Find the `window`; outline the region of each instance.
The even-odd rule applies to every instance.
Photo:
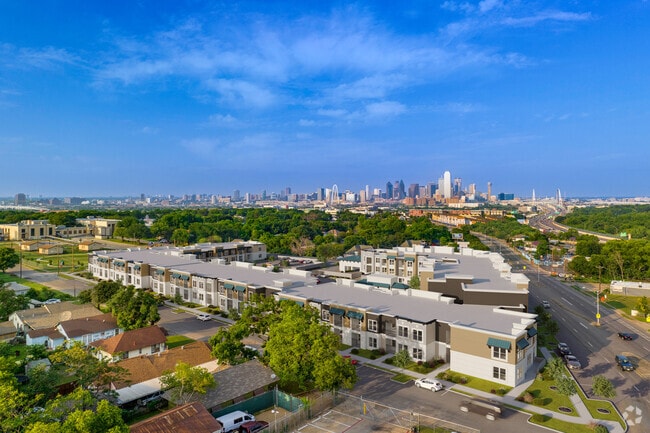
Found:
[[[412,356],[413,358],[418,360],[422,360],[423,356],[423,352],[422,349],[418,348],[413,348],[412,351]]]
[[[366,262],[368,264],[372,264],[372,259],[371,257],[367,257]]]
[[[369,337],[368,340],[368,344],[369,348],[375,349],[378,347],[377,344],[377,338],[375,337]]]
[[[408,331],[408,327],[400,326],[398,326],[398,336],[403,337],[407,337],[407,339],[409,334]]]
[[[411,268],[413,267],[413,263],[415,262],[412,261],[407,261],[406,264],[407,262],[407,267]]]
[[[325,321],[329,322],[330,320],[330,312],[327,310],[322,310],[321,316],[323,321]]]
[[[397,352],[402,352],[400,351],[406,350],[408,353],[408,347],[407,345],[399,344],[397,346]]]
[[[377,332],[378,330],[378,324],[376,320],[368,320],[368,330],[370,331]]]
[[[508,351],[506,349],[494,346],[493,348],[492,346],[492,358],[506,360]]]
[[[423,341],[423,332],[424,331],[420,330],[413,329],[412,334],[412,339],[418,341]]]
[[[506,380],[506,371],[504,368],[494,367],[493,368],[493,378],[501,380]]]

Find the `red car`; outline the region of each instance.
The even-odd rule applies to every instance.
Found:
[[[351,364],[353,365],[357,365],[358,363],[359,362],[355,359],[352,359],[350,355],[344,355],[343,357],[350,360]]]
[[[241,425],[239,429],[239,433],[254,433],[263,431],[265,429],[269,427],[269,423],[265,421],[248,421]]]

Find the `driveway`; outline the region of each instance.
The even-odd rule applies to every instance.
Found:
[[[168,306],[159,307],[159,313],[162,319],[156,324],[167,330],[170,335],[183,335],[189,338],[200,341],[208,341],[210,337],[214,335],[220,327],[225,326],[225,324],[214,320],[208,321],[202,321],[197,319],[195,315],[187,312],[174,309]]]

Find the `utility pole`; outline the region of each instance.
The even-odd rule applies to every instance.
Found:
[[[597,290],[596,305],[597,309],[596,316],[597,321],[596,326],[600,327],[600,316],[601,318],[599,306],[600,304],[601,282],[601,276],[602,266],[598,266],[599,273],[598,292]]]

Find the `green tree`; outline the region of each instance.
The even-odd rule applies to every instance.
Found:
[[[550,360],[547,364],[544,372],[548,379],[555,379],[559,377],[565,373],[565,369],[564,364],[561,358],[555,357]]]
[[[598,375],[593,378],[592,390],[595,395],[610,399],[616,396],[616,391],[611,381],[604,376]]]
[[[421,284],[419,276],[415,275],[409,280],[409,286],[412,288],[416,289],[420,289],[420,284]]]
[[[248,330],[239,322],[228,328],[223,327],[218,329],[217,333],[210,338],[209,343],[212,348],[212,354],[217,359],[220,364],[229,365],[234,365],[239,364],[251,358],[245,350],[245,346],[241,340],[248,335]]]
[[[14,249],[7,247],[0,247],[0,270],[3,274],[8,269],[18,264],[20,260],[18,253]]]
[[[174,230],[170,240],[177,246],[182,246],[190,244],[190,234],[189,230],[179,228]]]
[[[408,351],[404,349],[396,353],[396,354],[393,358],[393,364],[397,367],[403,370],[404,369],[412,362],[412,360]]]
[[[123,284],[119,281],[114,281],[111,280],[107,281],[102,281],[95,285],[91,290],[91,299],[93,304],[99,308],[101,304],[109,302],[114,295],[124,288]]]
[[[327,262],[327,260],[332,258],[337,257],[344,253],[344,245],[339,243],[331,242],[321,244],[316,247],[316,257],[323,262]]]
[[[646,315],[649,311],[648,300],[646,296],[642,296],[637,302],[635,306],[635,309],[639,311],[642,314]]]
[[[28,307],[28,299],[24,296],[16,295],[14,291],[10,289],[3,286],[4,287],[0,287],[0,322],[9,320],[7,319],[13,312],[25,309]]]
[[[328,325],[321,323],[316,310],[309,308],[304,308],[290,301],[282,301],[281,310],[275,321],[271,322],[268,340],[265,346],[265,360],[277,375],[282,385],[294,385],[306,390],[312,384],[322,389],[334,389],[339,386],[352,386],[357,380],[355,369],[346,367],[343,363],[334,359],[341,357],[338,351],[339,340]],[[335,371],[338,366],[342,368]]]
[[[160,378],[163,388],[168,389],[174,402],[188,403],[195,400],[196,394],[205,394],[209,388],[215,387],[216,383],[212,374],[205,369],[200,367],[193,367],[188,364],[183,362],[178,362],[173,372],[169,371]]]
[[[153,325],[161,319],[158,310],[158,302],[153,294],[144,290],[136,289],[131,285],[123,287],[112,297],[108,303],[109,308],[111,308],[112,315],[116,318],[118,326],[126,330],[131,330]]]
[[[569,396],[573,395],[577,393],[577,388],[574,380],[565,374],[562,374],[555,378],[555,382],[557,387],[557,392],[563,395]]]
[[[15,378],[11,372],[4,371],[0,371],[0,431],[10,433],[16,432],[16,433],[24,431],[25,422],[24,417],[28,404],[28,400],[25,394],[18,390]]]
[[[45,403],[55,397],[57,393],[60,376],[57,370],[41,364],[29,370],[27,374],[29,381],[24,389],[26,393],[35,406],[44,406]]]
[[[110,387],[111,383],[121,380],[125,374],[125,370],[117,365],[109,364],[107,360],[100,360],[93,356],[89,348],[83,347],[80,342],[75,342],[70,348],[60,348],[51,353],[49,357],[53,363],[60,364],[67,375],[76,379],[76,382],[80,388],[86,390],[91,389],[98,394],[112,394]]]

